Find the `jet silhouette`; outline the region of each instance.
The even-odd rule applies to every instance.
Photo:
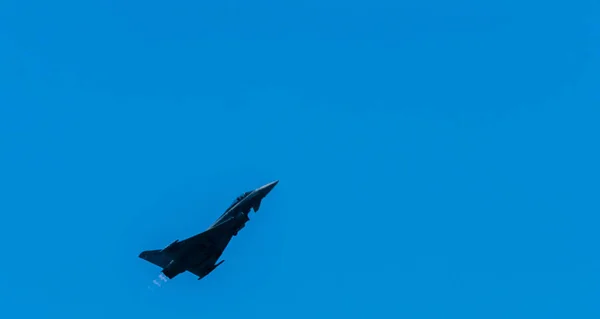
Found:
[[[256,212],[260,209],[261,202],[272,189],[277,185],[278,181],[274,181],[254,190],[246,192],[237,197],[222,215],[205,231],[182,241],[176,240],[163,249],[142,251],[139,257],[153,264],[162,268],[162,272],[169,280],[186,271],[198,276],[199,281],[219,266],[224,260],[217,262],[232,238],[243,228],[249,219],[248,215],[252,209]]]

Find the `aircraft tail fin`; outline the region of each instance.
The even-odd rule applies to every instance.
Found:
[[[173,261],[160,250],[148,250],[141,253],[140,252],[139,258],[143,259],[153,264],[162,268],[165,268]]]

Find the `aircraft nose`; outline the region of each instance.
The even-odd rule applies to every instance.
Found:
[[[262,191],[264,195],[262,196],[265,196],[277,185],[279,181],[277,180],[275,181],[274,181],[261,187],[261,191]]]

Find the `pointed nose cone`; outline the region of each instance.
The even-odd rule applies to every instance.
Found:
[[[278,183],[279,181],[277,180],[265,185],[260,188],[260,192],[261,192],[263,197],[267,195]]]

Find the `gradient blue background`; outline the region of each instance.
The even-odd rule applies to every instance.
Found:
[[[0,318],[596,318],[600,317],[599,193],[600,91],[600,4],[596,1],[418,1],[402,2],[308,1],[298,3],[225,1],[210,5],[194,1],[4,1],[0,2],[0,233],[2,243],[0,299]],[[276,179],[282,180],[224,254],[225,263],[202,282],[185,273],[154,292],[147,289],[160,270],[136,257],[142,249],[156,249],[204,230],[239,193]]]

